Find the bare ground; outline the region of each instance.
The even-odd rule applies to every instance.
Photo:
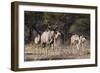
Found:
[[[79,49],[79,50],[75,48],[71,49],[70,47],[64,48],[55,48],[53,49],[49,47],[43,48],[42,49],[41,45],[36,45],[32,43],[25,45],[24,56],[24,60],[26,61],[41,60],[51,60],[66,59],[85,59],[90,58],[90,49],[89,48],[85,48],[83,49],[84,48]]]

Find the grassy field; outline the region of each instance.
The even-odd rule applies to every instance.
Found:
[[[79,49],[79,50],[75,48],[71,49],[70,46],[66,48],[65,47],[63,48],[55,48],[53,49],[49,47],[42,48],[41,45],[37,45],[33,43],[32,43],[25,45],[24,56],[24,60],[27,61],[42,60],[51,60],[66,59],[85,59],[90,58],[90,49],[88,48],[83,48]]]

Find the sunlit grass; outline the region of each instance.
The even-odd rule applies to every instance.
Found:
[[[73,48],[73,49],[69,47],[65,48],[66,47],[62,48],[54,48],[54,49],[47,46],[48,47],[42,48],[42,46],[41,45],[37,45],[33,43],[32,43],[25,45],[25,54],[24,52],[25,56],[24,54],[25,61],[41,60],[50,60],[65,59],[83,59],[90,58],[90,49],[88,48],[80,48],[79,50],[75,48]]]

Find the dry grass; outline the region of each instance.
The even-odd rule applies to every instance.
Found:
[[[25,61],[40,60],[50,60],[65,59],[85,59],[90,57],[90,49],[86,48],[78,50],[74,48],[73,49],[66,47],[68,48],[55,48],[53,49],[49,47],[43,48],[41,48],[41,45],[36,45],[31,43],[26,45],[25,46],[25,54],[24,52],[25,56],[24,54]]]

